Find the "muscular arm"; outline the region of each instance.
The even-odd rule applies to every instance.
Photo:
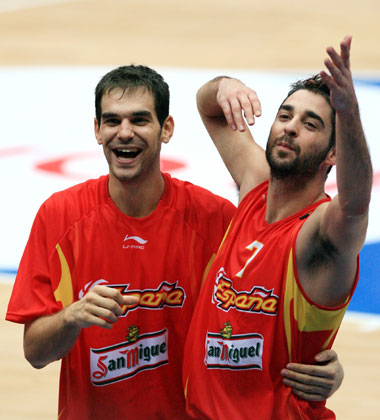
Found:
[[[372,182],[372,170],[371,161],[360,119],[359,108],[355,92],[350,69],[350,51],[351,37],[347,36],[342,42],[340,56],[331,46],[326,50],[330,58],[325,60],[325,64],[330,73],[321,72],[322,79],[330,88],[331,103],[336,112],[336,161],[338,194],[329,204],[318,209],[302,228],[297,246],[297,258],[300,262],[300,277],[306,292],[312,299],[321,304],[332,305],[343,303],[350,291],[354,282],[357,269],[357,256],[364,243],[368,221],[368,213]],[[307,258],[307,250],[313,248],[315,243],[328,245],[333,252],[323,269],[315,273],[315,267],[311,266]]]
[[[346,248],[350,244],[355,254],[358,252],[363,244],[365,235],[372,183],[372,165],[361,122],[358,103],[355,92],[350,69],[350,51],[351,37],[346,37],[341,44],[341,55],[337,54],[335,50],[331,47],[327,49],[330,59],[325,59],[325,65],[329,69],[331,77],[325,72],[321,72],[321,77],[330,88],[332,105],[336,111],[336,160],[338,196],[327,208],[322,221],[321,230],[325,232],[339,248]]]
[[[197,94],[197,103],[199,112],[203,122],[226,166],[239,188],[240,194],[240,201],[248,191],[269,177],[269,168],[267,164],[264,151],[254,140],[243,118],[242,112],[248,124],[253,125],[257,116],[261,115],[261,106],[255,92],[236,79],[221,76],[212,80],[201,87]]]
[[[55,314],[38,318],[25,324],[24,335],[24,353],[26,358],[34,368],[42,368],[48,364],[61,358],[68,354],[73,347],[82,329],[94,325],[110,329],[122,313],[122,306],[136,304],[138,300],[136,297],[126,297],[121,295],[119,291],[101,285],[97,285],[80,300],[72,304]]]

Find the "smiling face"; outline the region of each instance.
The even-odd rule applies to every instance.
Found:
[[[273,123],[266,148],[266,156],[271,169],[271,175],[276,178],[293,177],[308,179],[314,176],[320,169],[322,164],[328,156],[331,148],[330,141],[332,130],[331,108],[324,96],[302,89],[297,91],[287,98],[281,106]],[[331,165],[331,161],[324,166]]]
[[[109,166],[111,179],[126,182],[139,180],[144,181],[160,174],[160,158],[161,142],[168,143],[172,135],[174,125],[171,116],[167,117],[161,127],[156,115],[153,95],[147,90],[143,88],[138,88],[131,91],[116,88],[103,94],[101,102],[101,116],[100,125],[95,117],[95,134],[98,142],[102,147]]]

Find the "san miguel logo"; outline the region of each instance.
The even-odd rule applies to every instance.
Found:
[[[96,386],[103,386],[124,380],[134,376],[144,370],[155,369],[168,363],[168,334],[166,329],[156,332],[139,335],[139,327],[132,325],[127,329],[126,341],[112,346],[98,349],[90,348],[90,358],[91,380],[92,384]]]
[[[213,298],[217,303],[217,307],[225,311],[228,311],[232,308],[242,311],[257,313],[262,313],[268,315],[276,315],[278,306],[278,296],[274,295],[273,290],[268,290],[259,286],[255,286],[249,291],[236,291],[231,280],[226,278],[224,274],[219,273],[214,288],[214,293]]]
[[[205,349],[205,364],[208,369],[230,369],[234,370],[249,369],[262,369],[262,362],[263,346],[264,340],[262,335],[257,333],[233,335],[231,323],[227,322],[223,327],[219,333],[212,333],[208,332],[206,336]]]
[[[171,307],[182,307],[186,297],[184,289],[177,286],[177,282],[173,283],[164,282],[159,285],[157,289],[153,289],[137,290],[139,289],[129,290],[129,284],[125,285],[109,285],[109,287],[118,289],[123,296],[136,296],[139,298],[139,302],[134,305],[125,305],[123,308],[123,312],[121,316],[126,316],[128,312],[139,308],[148,309],[161,309],[166,306]]]

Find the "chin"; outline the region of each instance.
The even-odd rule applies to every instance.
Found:
[[[128,182],[133,180],[137,178],[139,176],[134,172],[128,171],[112,170],[111,168],[110,174],[114,179],[120,182]]]

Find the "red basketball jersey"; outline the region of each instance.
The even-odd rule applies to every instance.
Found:
[[[62,359],[59,402],[59,419],[97,420],[126,419],[186,419],[181,373],[185,338],[206,267],[216,251],[235,209],[231,203],[197,186],[172,178],[164,173],[165,191],[155,211],[145,218],[131,218],[120,212],[108,194],[108,176],[89,181],[54,195],[43,204],[36,217],[18,272],[8,310],[7,319],[19,323],[56,312],[82,297],[95,285],[100,284],[115,288],[125,295],[131,293],[140,295],[140,303],[135,307],[127,308],[110,331],[96,326],[83,329],[72,351]]]
[[[186,388],[188,412],[196,419],[247,420],[334,419],[334,414],[321,403],[313,403],[298,399],[282,382],[280,371],[290,361],[302,363],[314,363],[314,355],[323,349],[331,347],[348,303],[338,308],[326,308],[314,303],[305,295],[298,280],[294,251],[297,234],[309,214],[320,204],[328,199],[322,200],[283,220],[270,224],[265,222],[267,181],[251,191],[241,202],[210,270],[196,307],[190,327],[185,347],[184,382]]]

